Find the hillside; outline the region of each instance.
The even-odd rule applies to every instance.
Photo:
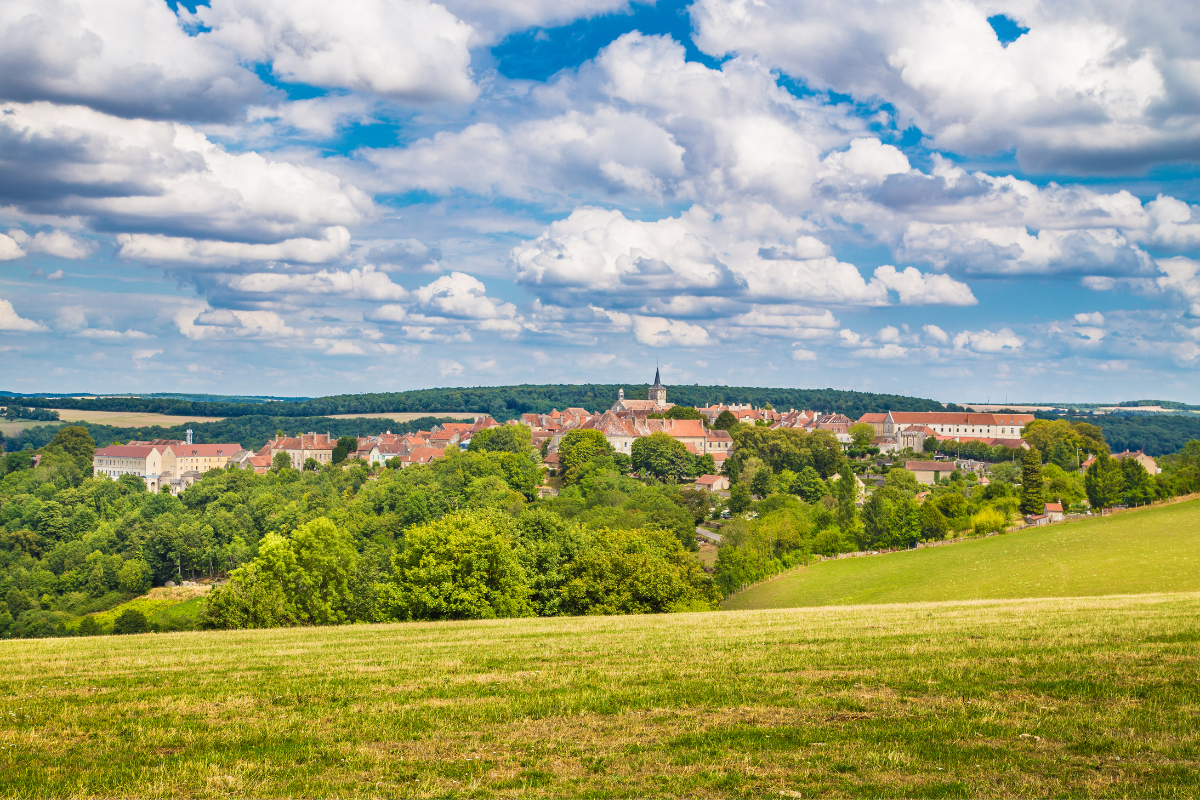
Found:
[[[749,609],[854,604],[1130,594],[1170,591],[1200,591],[1200,499],[1188,502],[1023,531],[942,546],[869,557],[827,561],[792,571],[727,598],[724,609]]]
[[[555,618],[12,641],[0,648],[0,763],[7,795],[20,796],[719,797],[1196,796],[1200,791],[1200,735],[1193,716],[1200,701],[1200,595],[1187,595],[888,606],[622,617]]]
[[[485,412],[503,421],[524,413],[548,413],[554,408],[580,407],[593,411],[610,407],[616,400],[619,389],[624,388],[628,397],[646,397],[647,384],[589,384],[585,385],[531,385],[413,390],[404,392],[344,395],[287,403],[193,401],[163,397],[75,398],[17,398],[13,402],[32,407],[82,409],[216,417],[267,416],[310,417],[351,414]],[[668,400],[683,405],[748,402],[760,407],[765,402],[780,408],[796,407],[840,412],[855,418],[869,411],[914,411],[943,410],[943,405],[933,400],[895,395],[826,389],[778,389],[773,387],[669,386]]]

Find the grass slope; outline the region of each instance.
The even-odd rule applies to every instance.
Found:
[[[171,630],[193,629],[198,627],[199,617],[203,596],[207,590],[188,587],[179,587],[171,588],[159,587],[150,590],[148,594],[135,598],[105,611],[96,613],[91,615],[106,632],[111,631],[114,622],[119,615],[127,610],[137,610],[144,614],[149,622]]]
[[[1200,590],[1200,500],[1181,503],[935,547],[876,556],[822,562],[761,583],[728,598],[723,607],[730,609],[774,608],[824,605],[966,600],[992,598],[1056,597]]]
[[[789,796],[1196,796],[1200,791],[1200,655],[1200,594],[759,611],[615,618],[569,618],[11,641],[0,647],[0,771],[7,796],[223,796],[486,797]]]

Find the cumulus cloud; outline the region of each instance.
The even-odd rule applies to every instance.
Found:
[[[682,321],[655,317],[633,316],[633,324],[635,339],[642,344],[654,347],[676,346],[681,347],[699,347],[710,343],[708,332],[703,327]]]
[[[10,301],[0,298],[0,331],[23,332],[39,332],[47,330],[46,326],[38,322],[20,317]]]
[[[424,0],[351,0],[336,4],[311,0],[214,0],[210,6],[197,6],[194,19],[211,29],[200,37],[227,48],[247,62],[270,62],[273,73],[285,81],[368,92],[407,102],[449,101],[460,102],[473,100],[478,93],[471,76],[468,42],[473,30],[446,10],[444,6]]]
[[[953,343],[956,350],[968,350],[975,353],[986,354],[994,354],[1014,352],[1020,350],[1025,342],[1009,328],[1004,328],[996,332],[986,329],[978,332],[968,331],[962,331],[953,337]]]
[[[476,320],[511,320],[517,316],[515,306],[510,303],[503,303],[486,296],[486,287],[482,282],[472,276],[459,272],[454,272],[412,292],[414,300],[436,314],[459,319]]]
[[[226,283],[229,288],[237,292],[252,294],[285,295],[291,294],[336,295],[357,299],[376,301],[392,301],[405,299],[409,293],[402,287],[393,283],[387,275],[368,265],[361,270],[322,270],[316,273],[306,274],[270,272],[266,273],[253,273],[231,277]]]
[[[91,242],[75,238],[64,231],[59,230],[47,232],[39,232],[32,236],[20,229],[13,229],[9,231],[9,235],[18,245],[31,252],[40,252],[68,259],[80,259],[90,255],[94,248]]]
[[[996,5],[978,0],[926,0],[913,4],[882,4],[869,0],[827,4],[728,3],[723,0],[700,0],[691,7],[697,45],[708,54],[749,53],[814,87],[883,100],[897,107],[900,129],[915,123],[937,146],[961,152],[988,153],[1015,149],[1023,163],[1042,168],[1093,168],[1121,170],[1163,158],[1186,158],[1194,155],[1194,139],[1199,121],[1192,101],[1200,82],[1190,63],[1195,49],[1195,10],[1162,3],[1142,3],[1133,14],[1121,3],[1079,5],[1047,3],[1023,3],[1014,14],[1030,31],[1005,48],[987,21]]]
[[[26,253],[12,236],[0,234],[0,261],[5,260],[11,260],[23,257]]]
[[[174,314],[174,320],[181,334],[191,340],[235,339],[242,338],[271,340],[297,337],[300,332],[288,325],[281,315],[273,311],[253,310],[212,310],[204,306],[184,308]]]
[[[359,223],[373,212],[372,200],[328,171],[271,159],[254,152],[232,154],[190,126],[174,123],[119,119],[84,108],[36,104],[0,104],[0,199],[33,213],[75,214],[89,219],[100,230],[269,244],[291,238],[327,235],[329,228]]]
[[[322,239],[298,238],[267,244],[208,240],[147,234],[120,234],[116,236],[121,257],[155,263],[179,263],[203,265],[225,265],[248,261],[282,261],[315,264],[328,262],[346,253],[350,244],[350,232],[342,226],[333,226],[324,230]]]
[[[496,43],[507,34],[532,28],[559,25],[581,18],[588,18],[601,14],[623,11],[629,7],[629,0],[447,0],[443,4],[449,11],[472,26],[475,36],[472,43],[476,45],[488,45]]]
[[[243,105],[260,99],[267,87],[229,52],[204,36],[188,36],[168,4],[158,0],[8,0],[0,5],[0,99],[24,102],[46,100],[69,105],[86,105],[111,115],[134,118],[210,121],[237,118]]]

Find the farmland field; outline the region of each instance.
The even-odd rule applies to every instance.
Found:
[[[224,417],[195,417],[136,412],[120,412],[95,410],[55,409],[59,411],[60,419],[64,422],[86,422],[121,427],[143,427],[156,425],[166,427],[192,422],[196,423],[213,422],[224,419]]]
[[[722,606],[729,609],[773,608],[849,604],[1100,595],[1200,591],[1200,499],[1187,502],[1138,510],[941,546],[868,557],[831,560],[794,570],[729,597]]]
[[[1178,594],[780,610],[630,617],[566,618],[9,641],[0,646],[0,771],[6,796],[385,796],[438,797],[649,796],[1195,796],[1200,790],[1200,594]]]

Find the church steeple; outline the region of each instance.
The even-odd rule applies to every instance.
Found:
[[[654,384],[649,388],[648,399],[660,406],[665,405],[666,401],[666,387],[661,384],[660,371],[656,368]]]

